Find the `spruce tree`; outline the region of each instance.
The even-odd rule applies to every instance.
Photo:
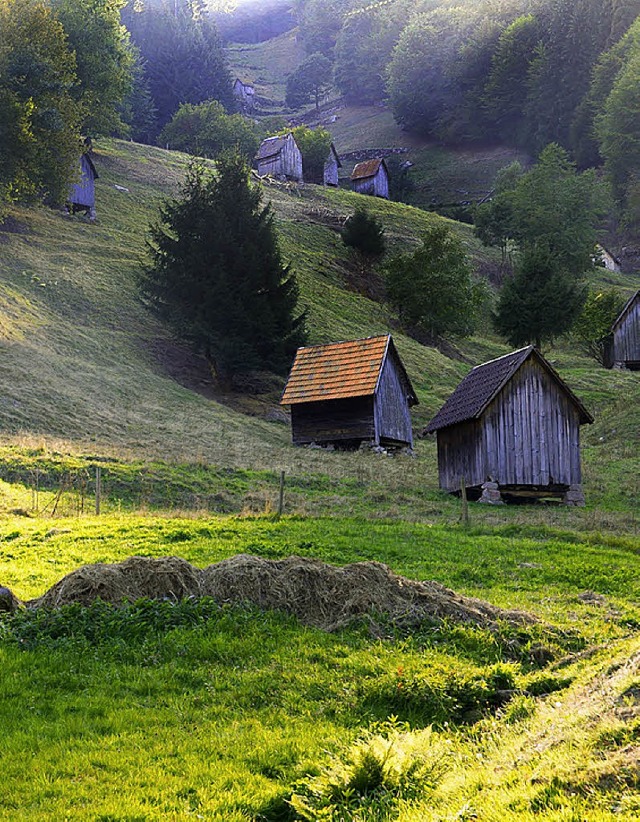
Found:
[[[282,262],[270,205],[262,206],[260,189],[249,184],[247,164],[237,153],[221,156],[215,176],[207,176],[201,164],[191,164],[180,198],[165,202],[160,211],[160,220],[152,226],[149,250],[151,262],[142,275],[141,290],[152,306],[178,335],[190,341],[195,349],[204,355],[220,385],[229,388],[235,376],[257,369],[284,373],[288,369],[296,349],[305,339],[305,314],[295,314],[299,291],[295,278]]]

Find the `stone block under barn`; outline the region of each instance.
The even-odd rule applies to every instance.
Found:
[[[418,400],[391,336],[387,334],[358,340],[303,347],[298,350],[280,404],[291,406],[292,435],[294,444],[301,445],[314,443],[354,449],[363,443],[392,448],[412,447],[413,443],[410,409]]]
[[[463,480],[470,498],[496,503],[506,499],[529,499],[558,496],[567,504],[584,505],[581,482],[580,425],[594,421],[583,405],[540,352],[530,346],[475,367],[462,381],[425,429],[425,433],[437,432],[438,458],[440,487],[452,493],[460,493]]]

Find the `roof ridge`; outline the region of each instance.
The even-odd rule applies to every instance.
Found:
[[[508,357],[512,357],[525,351],[526,350],[535,350],[535,345],[529,345],[492,359],[479,364],[475,366],[471,369],[473,371],[484,366],[497,362]]]

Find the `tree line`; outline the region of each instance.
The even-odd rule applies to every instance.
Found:
[[[322,54],[333,63],[333,82],[349,102],[362,104],[388,98],[398,123],[407,129],[449,144],[499,143],[521,148],[536,156],[551,142],[566,148],[581,168],[604,165],[613,186],[620,213],[631,226],[640,212],[640,0],[380,0],[297,0],[295,8],[307,54]]]

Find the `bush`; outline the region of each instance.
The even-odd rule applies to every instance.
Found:
[[[381,256],[386,251],[386,243],[384,235],[384,228],[381,222],[363,208],[358,208],[352,216],[348,218],[341,232],[342,241],[345,245],[371,257]]]

